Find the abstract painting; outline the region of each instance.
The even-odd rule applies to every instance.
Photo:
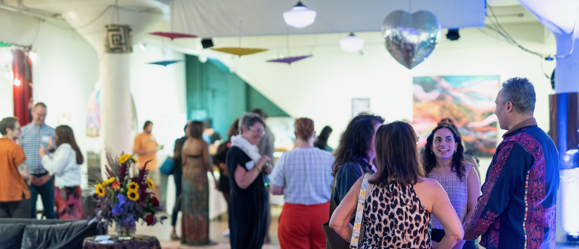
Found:
[[[497,143],[497,119],[494,113],[495,109],[494,101],[499,90],[499,75],[484,75],[482,76],[435,76],[413,77],[413,117],[412,124],[419,138],[418,148],[422,148],[426,143],[427,138],[440,120],[446,118],[453,120],[461,135],[465,145],[465,150],[471,149],[475,151],[477,156],[484,157],[490,157],[494,155]]]
[[[363,113],[370,113],[370,99],[368,98],[352,98],[352,118],[357,116]]]

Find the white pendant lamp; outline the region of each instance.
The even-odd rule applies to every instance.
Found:
[[[290,10],[283,13],[283,17],[287,25],[300,29],[304,28],[314,23],[316,15],[316,11],[308,9],[305,5],[298,1],[298,3]]]
[[[353,53],[360,51],[364,46],[365,41],[364,40],[360,38],[355,36],[354,33],[350,33],[350,35],[344,38],[339,41],[340,46],[343,50],[348,52]]]

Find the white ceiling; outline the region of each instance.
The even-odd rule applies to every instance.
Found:
[[[429,10],[437,16],[443,28],[483,27],[485,18],[485,0],[479,0],[366,0],[362,1],[340,0],[304,0],[303,3],[310,9],[317,11],[317,16],[314,24],[303,29],[288,28],[283,19],[282,14],[296,4],[298,0],[236,0],[171,0],[172,31],[193,34],[203,37],[227,37],[240,35],[240,19],[242,20],[241,35],[246,36],[254,36],[296,34],[312,34],[380,31],[383,20],[391,11],[402,10],[413,12],[420,10]]]

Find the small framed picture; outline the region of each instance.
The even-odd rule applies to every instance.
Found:
[[[369,113],[370,111],[370,99],[368,98],[352,98],[352,118],[364,113]]]

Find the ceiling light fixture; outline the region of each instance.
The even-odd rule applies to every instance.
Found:
[[[296,5],[292,7],[292,9],[283,13],[283,17],[287,25],[295,28],[300,29],[307,27],[314,23],[316,16],[316,11],[308,9],[300,0]]]
[[[346,37],[341,39],[339,42],[340,46],[343,50],[348,52],[353,53],[360,51],[364,47],[365,41],[362,39],[354,35],[354,33],[350,33],[350,35]]]

